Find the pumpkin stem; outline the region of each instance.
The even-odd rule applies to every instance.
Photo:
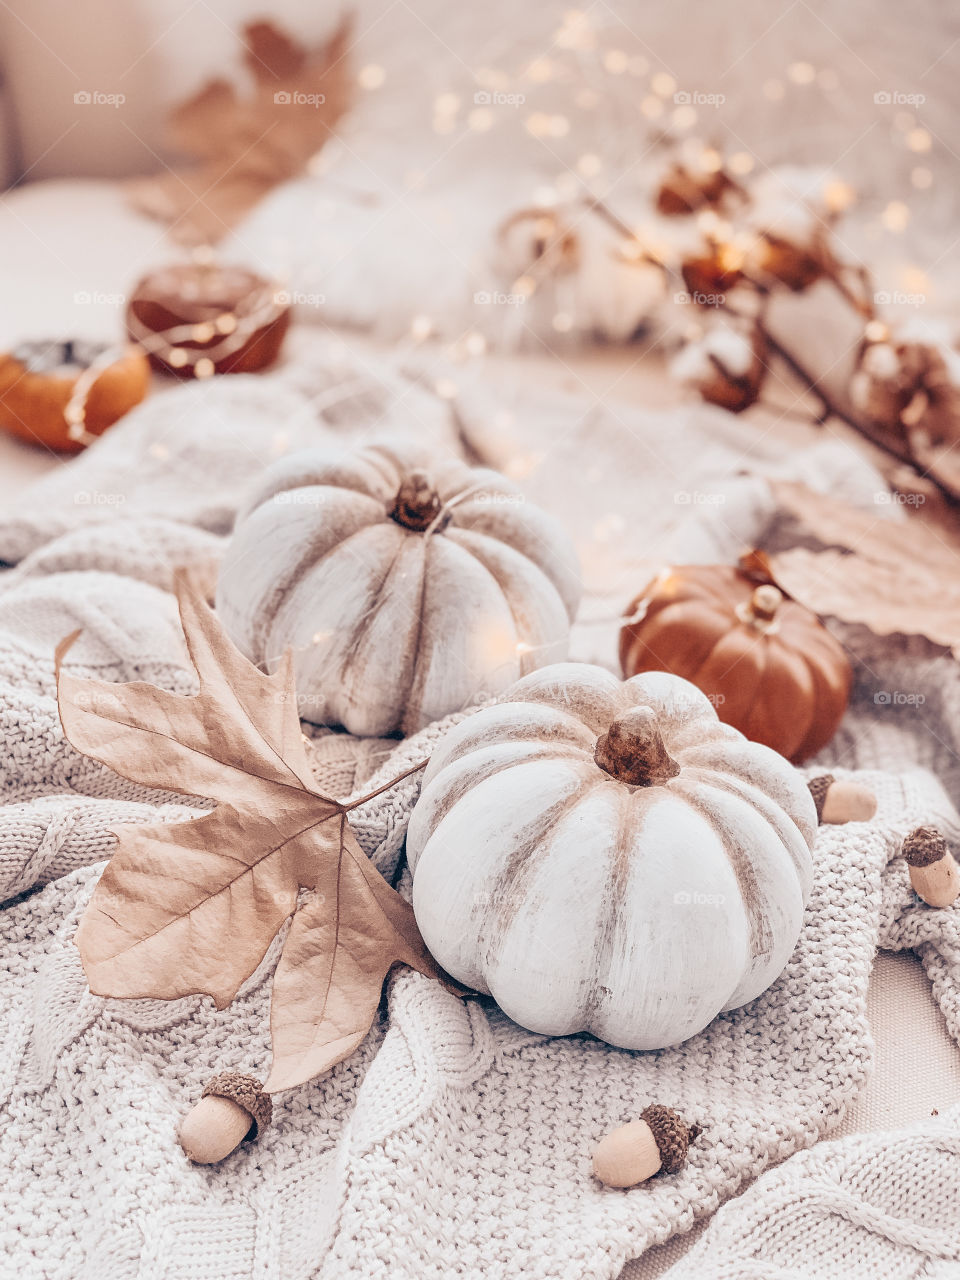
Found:
[[[401,525],[417,532],[423,532],[437,519],[442,509],[441,500],[429,476],[424,470],[417,469],[409,472],[400,485],[390,516]]]
[[[680,767],[666,750],[655,712],[651,708],[640,706],[631,709],[612,723],[607,732],[598,739],[594,753],[595,762],[615,779],[628,785],[640,786],[661,785],[680,773]]]
[[[772,621],[784,598],[782,593],[774,584],[762,584],[755,588],[746,609],[746,620],[767,623]]]

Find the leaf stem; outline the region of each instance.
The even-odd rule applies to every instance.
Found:
[[[346,813],[369,802],[393,787],[406,778],[423,769],[429,762],[429,756],[404,771],[372,792],[358,799],[342,805],[341,810]]]

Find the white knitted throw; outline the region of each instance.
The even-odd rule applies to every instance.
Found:
[[[900,1131],[872,1133],[820,1145],[764,1175],[745,1195],[720,1211],[697,1245],[667,1274],[670,1280],[846,1280],[855,1275],[877,1280],[955,1280],[960,1274],[960,1107]]]
[[[648,1246],[690,1226],[767,1166],[812,1143],[834,1126],[864,1079],[871,1055],[863,998],[876,945],[918,948],[954,1035],[960,1035],[960,911],[932,912],[913,896],[897,846],[912,825],[932,821],[960,839],[960,822],[937,779],[920,767],[909,729],[887,726],[872,700],[876,682],[907,679],[946,715],[960,697],[954,669],[941,658],[900,667],[893,642],[868,641],[853,711],[833,750],[840,766],[863,767],[881,805],[874,823],[820,830],[815,851],[815,884],[802,937],[787,970],[768,992],[680,1047],[655,1053],[619,1052],[585,1036],[552,1040],[521,1030],[483,999],[460,1000],[408,970],[391,979],[386,1012],[357,1052],[324,1078],[275,1099],[275,1120],[256,1143],[212,1168],[190,1166],[176,1143],[176,1123],[219,1069],[263,1073],[268,1063],[269,982],[276,944],[230,1008],[217,1013],[208,999],[119,1002],[90,996],[71,939],[111,845],[110,826],[189,816],[198,805],[135,787],[72,751],[61,736],[54,696],[52,647],[77,626],[85,630],[71,654],[71,669],[114,680],[143,679],[186,693],[193,687],[169,589],[172,566],[186,562],[213,568],[239,492],[272,454],[333,430],[359,439],[408,415],[453,441],[449,409],[417,387],[383,379],[336,421],[320,424],[303,392],[322,392],[324,377],[300,369],[294,379],[236,379],[175,391],[147,404],[80,460],[54,475],[0,521],[0,557],[15,566],[0,577],[0,750],[4,763],[0,820],[0,1140],[0,1273],[40,1280],[249,1280],[271,1278],[611,1277]],[[673,1106],[704,1129],[683,1171],[628,1192],[604,1190],[589,1175],[590,1152],[601,1136],[652,1101]],[[370,789],[427,753],[442,725],[399,745],[318,733],[313,749],[319,781],[338,795]],[[745,533],[759,534],[772,513],[739,476],[744,454],[732,446],[710,453],[710,481],[741,493],[719,526],[695,511],[685,534],[702,553],[730,555]],[[413,777],[353,815],[359,841],[385,875],[399,874],[405,822],[419,785]],[[623,451],[604,453],[604,424],[592,423],[591,465],[623,470]],[[624,410],[633,439],[660,435],[664,422]],[[604,645],[590,625],[575,634],[575,656],[594,657]],[[615,576],[592,591],[588,572],[588,608],[625,589]],[[636,485],[677,484],[668,465],[657,474],[648,462]],[[684,543],[651,518],[648,537],[677,551]],[[939,751],[922,762],[940,767],[956,740],[946,723]],[[637,547],[624,535],[622,569],[630,572]],[[692,421],[682,451],[691,484]],[[841,476],[849,464],[839,455],[828,475]]]

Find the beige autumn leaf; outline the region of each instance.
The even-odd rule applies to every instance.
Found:
[[[274,979],[271,1013],[273,1064],[265,1088],[272,1093],[310,1080],[350,1054],[369,1031],[389,969],[402,962],[437,978],[409,906],[381,877],[359,846],[347,820],[350,807],[317,791],[302,740],[289,653],[279,672],[266,676],[238,652],[195,587],[182,574],[177,577],[177,594],[188,651],[200,681],[196,696],[175,695],[143,682],[116,684],[74,677],[61,666],[79,632],[62,641],[56,656],[59,710],[65,734],[75,748],[138,784],[216,800],[216,809],[186,823],[118,827],[118,848],[97,886],[77,931],[76,942],[92,992],[107,997],[172,999],[206,993],[223,1009],[255,969],[284,923],[293,916]]]
[[[242,97],[227,79],[213,79],[173,111],[168,127],[173,145],[198,163],[130,183],[130,201],[142,212],[169,224],[171,238],[188,243],[216,243],[275,185],[299,174],[332,135],[334,126],[349,106],[352,85],[348,56],[353,21],[346,15],[323,47],[310,51],[266,20],[247,24],[242,34],[246,65],[252,79],[252,90]]]
[[[768,567],[779,588],[818,614],[865,625],[877,635],[921,635],[960,656],[960,548],[914,517],[903,520],[889,519],[818,494],[797,483],[775,482],[771,484],[781,508],[798,521],[806,540],[820,543],[822,550],[800,545],[769,556]]]

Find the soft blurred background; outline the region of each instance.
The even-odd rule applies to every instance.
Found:
[[[310,0],[113,0],[13,0],[0,6],[0,353],[27,342],[124,341],[127,306],[141,276],[167,264],[233,263],[264,276],[294,314],[279,371],[324,367],[323,395],[345,381],[397,375],[403,411],[441,420],[474,453],[525,482],[532,496],[567,519],[596,592],[597,620],[616,630],[610,600],[621,606],[641,583],[638,566],[646,554],[721,558],[770,512],[755,477],[798,479],[854,501],[879,520],[923,517],[955,551],[960,480],[951,453],[960,436],[960,371],[956,349],[960,10],[929,0],[906,7],[900,0],[583,3],[421,0],[359,0],[347,10]],[[882,956],[870,998],[881,1069],[846,1126],[879,1128],[930,1113],[924,1080],[957,1078],[956,1053],[914,958]],[[0,500],[12,502],[29,478],[62,466],[63,457],[29,438],[0,437]],[[944,647],[944,633],[928,625],[920,640]],[[173,380],[155,376],[150,397],[167,394]],[[651,1257],[635,1275],[654,1275],[665,1260]],[[926,743],[922,711],[909,731]]]
[[[336,51],[339,104],[293,105],[304,131],[263,182],[248,210],[197,216],[217,195],[215,182],[185,185],[181,176],[219,137],[202,114],[173,128],[172,112],[215,80],[249,97],[258,65],[266,82],[275,73],[258,54],[244,58],[244,27],[266,16],[254,0],[74,4],[33,0],[0,9],[2,60],[0,267],[5,286],[0,316],[0,349],[28,339],[66,335],[116,341],[132,286],[145,270],[187,256],[186,244],[216,239],[220,257],[262,272],[291,292],[298,322],[383,339],[439,337],[475,357],[559,350],[593,391],[617,383],[656,404],[676,397],[660,366],[701,322],[691,306],[663,308],[659,273],[624,263],[617,222],[637,239],[630,249],[680,260],[705,235],[702,224],[659,218],[651,202],[666,169],[679,156],[697,165],[705,151],[749,187],[769,216],[790,218],[793,196],[845,191],[836,249],[847,262],[870,265],[872,289],[893,322],[941,324],[956,292],[954,118],[960,16],[939,5],[789,3],[637,4],[490,3],[479,6],[361,0],[348,10],[291,0],[270,7],[269,21],[307,51],[322,51],[346,15],[352,25]],[[805,324],[813,365],[844,387],[851,373],[836,351],[854,352],[860,331],[830,298],[815,306],[775,300],[790,330]],[[241,121],[222,172],[231,182],[282,137],[291,115]],[[566,225],[575,231],[577,270],[561,259]],[[129,179],[150,174],[167,178],[166,190],[144,191]],[[529,269],[545,236],[561,248]],[[184,198],[155,219],[172,190]],[[553,209],[556,222],[530,220]],[[41,463],[18,452],[23,468]]]

